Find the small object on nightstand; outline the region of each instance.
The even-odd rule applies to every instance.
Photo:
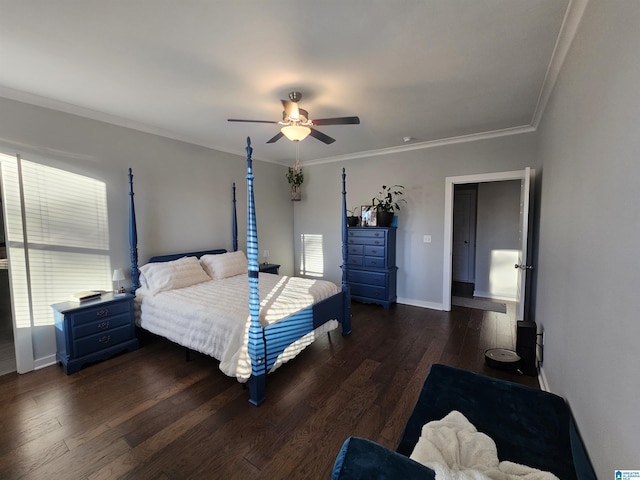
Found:
[[[124,270],[122,269],[114,269],[113,274],[112,281],[117,282],[118,286],[116,290],[115,289],[115,293],[123,293],[125,292],[124,287],[121,287],[120,282],[124,280],[125,280]]]
[[[262,273],[279,274],[279,269],[280,265],[278,264],[266,263],[261,263],[259,266],[259,271]]]

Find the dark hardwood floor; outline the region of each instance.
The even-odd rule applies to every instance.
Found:
[[[139,349],[87,367],[69,377],[56,365],[23,375],[10,374],[0,377],[0,479],[269,479],[328,479],[336,454],[349,435],[363,436],[395,449],[431,363],[443,363],[537,387],[537,379],[492,369],[484,364],[483,350],[494,347],[515,348],[514,305],[504,314],[455,307],[451,313],[400,305],[384,308],[353,303],[353,335],[343,338],[336,332],[319,339],[298,357],[268,377],[266,402],[256,409],[247,402],[248,395],[235,380],[222,375],[213,359],[194,354],[188,363],[183,349],[158,338],[148,341]]]

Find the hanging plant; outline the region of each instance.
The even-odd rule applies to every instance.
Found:
[[[304,180],[304,176],[301,168],[295,169],[297,168],[289,167],[286,176],[289,183],[293,187],[300,187]]]

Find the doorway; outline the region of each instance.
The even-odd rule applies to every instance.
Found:
[[[500,182],[517,180],[520,185],[520,198],[518,212],[519,221],[518,230],[518,246],[514,251],[516,260],[509,265],[512,270],[517,272],[516,304],[517,320],[523,320],[527,273],[531,270],[527,263],[528,240],[529,234],[528,226],[530,197],[532,191],[531,182],[533,171],[528,167],[523,170],[453,177],[446,177],[445,198],[444,257],[443,274],[443,310],[450,311],[452,290],[453,272],[454,194],[457,185],[481,184],[489,182]]]
[[[0,375],[16,371],[15,345],[14,341],[12,311],[11,310],[11,300],[6,242],[4,223],[4,210],[2,202],[2,192],[0,186]]]

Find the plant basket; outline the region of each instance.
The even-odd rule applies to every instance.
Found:
[[[291,200],[294,201],[300,201],[301,199],[301,190],[300,186],[291,186]]]
[[[390,212],[378,211],[377,214],[377,226],[382,227],[389,227],[392,225],[394,217],[394,212]]]

